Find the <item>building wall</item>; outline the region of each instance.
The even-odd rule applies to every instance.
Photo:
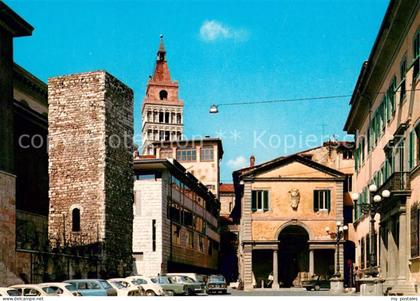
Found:
[[[18,277],[16,266],[15,239],[16,239],[15,224],[16,215],[15,206],[15,176],[11,174],[0,171],[0,190],[0,238],[1,236],[0,245],[0,286],[6,286],[22,282]]]
[[[77,245],[87,245],[100,242],[105,250],[104,267],[105,273],[116,275],[126,274],[131,270],[132,226],[132,167],[131,144],[133,132],[133,95],[132,90],[104,71],[98,71],[53,78],[49,79],[49,167],[50,185],[49,236],[53,246],[71,243]],[[80,231],[72,231],[72,213],[74,209],[80,209]]]
[[[400,81],[400,63],[405,56],[407,60],[406,87],[407,91],[407,95],[404,101],[400,104],[400,88],[395,92],[396,106],[395,114],[392,116],[390,121],[386,123],[385,129],[383,134],[378,140],[376,147],[369,154],[365,145],[365,158],[354,178],[354,191],[360,193],[368,186],[375,173],[381,170],[385,161],[385,154],[384,149],[390,141],[394,138],[394,134],[400,125],[406,121],[410,121],[410,125],[404,134],[406,145],[404,152],[405,160],[406,165],[409,156],[408,151],[408,135],[420,118],[420,91],[411,91],[419,88],[418,80],[413,82],[413,68],[408,68],[411,64],[413,55],[413,40],[420,21],[420,15],[418,12],[414,21],[406,33],[401,42],[400,46],[391,63],[387,68],[386,74],[380,83],[378,91],[387,91],[394,76],[396,76],[398,85]],[[361,248],[360,243],[361,239],[367,235],[369,230],[369,223],[368,219],[362,217],[355,225],[356,232],[355,237],[357,249],[357,264],[361,266]],[[356,147],[360,144],[361,139],[367,139],[367,132],[369,125],[369,119],[368,116],[358,124],[358,134],[356,137]],[[384,94],[379,92],[373,99],[372,108],[372,112],[376,111],[382,102]],[[412,187],[416,187],[415,179],[419,177],[412,176]],[[416,193],[417,189],[412,189],[411,195],[416,199]],[[375,218],[377,222],[380,218],[378,213]],[[380,227],[376,222],[376,232]]]
[[[138,274],[153,276],[163,272],[161,268],[163,260],[163,250],[168,248],[169,239],[162,240],[162,230],[168,226],[163,224],[163,215],[165,211],[162,205],[164,199],[163,194],[162,179],[152,179],[150,180],[134,181],[134,195],[135,200],[134,204],[133,239],[133,252],[135,260],[135,273]],[[152,221],[156,219],[156,250],[153,252],[152,243]]]
[[[252,240],[277,240],[281,226],[287,222],[295,219],[303,223],[308,227],[311,239],[330,239],[329,235],[325,232],[325,228],[328,227],[335,232],[336,221],[342,221],[342,184],[334,182],[310,182],[309,180],[304,182],[257,182],[252,184],[252,190],[265,189],[269,189],[270,201],[269,210],[265,212],[255,212],[251,214],[252,224]],[[317,189],[327,189],[331,190],[331,211],[322,211],[314,212],[313,205],[313,191]],[[300,202],[297,210],[292,209],[290,202],[290,198],[289,191],[292,189],[299,189],[300,195]],[[336,198],[341,197],[341,199]]]
[[[220,215],[223,216],[229,216],[231,213],[234,205],[235,197],[234,193],[233,192],[231,193],[220,193],[220,200],[221,206]]]
[[[161,146],[157,146],[156,151],[157,158],[164,158],[161,154],[162,149],[167,150],[169,147],[172,151],[172,158],[175,158],[191,173],[201,182],[208,187],[213,194],[215,194],[218,199],[219,195],[220,169],[220,157],[218,145],[217,143],[206,142],[205,140],[201,141],[196,141],[192,143],[181,143],[178,145],[170,145],[167,147]],[[186,146],[196,149],[196,161],[182,161],[178,159],[176,153],[177,147],[188,147]],[[212,161],[207,161],[201,160],[200,153],[200,149],[204,147],[213,147],[213,152],[214,156]]]

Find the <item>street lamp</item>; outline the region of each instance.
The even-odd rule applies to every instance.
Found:
[[[380,205],[382,199],[387,198],[391,195],[389,190],[383,190],[381,195],[375,194],[377,190],[377,186],[374,184],[369,185],[369,190],[371,194],[371,199],[373,199],[373,203],[371,200],[369,203],[358,203],[359,195],[358,193],[353,193],[351,197],[354,202],[355,202],[356,206],[360,206],[361,209],[364,214],[369,214],[370,218],[370,222],[369,233],[370,239],[369,262],[369,266],[365,274],[374,277],[378,275],[378,271],[375,264],[376,262],[376,254],[374,249],[375,245],[375,232],[374,228],[375,222],[375,216]]]
[[[342,225],[341,221],[337,221],[336,224],[336,232],[330,232],[330,231],[329,227],[326,227],[325,230],[331,237],[336,239],[336,265],[335,270],[336,270],[333,276],[336,278],[340,278],[341,276],[340,272],[339,249],[340,251],[339,246],[340,242],[344,235],[344,232],[348,230],[348,226],[346,225]]]
[[[211,106],[209,110],[209,113],[214,114],[218,113],[219,112],[218,110],[218,106],[214,104],[212,105]]]

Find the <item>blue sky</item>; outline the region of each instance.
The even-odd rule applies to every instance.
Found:
[[[367,59],[389,1],[344,0],[302,1],[297,0],[259,1],[93,1],[46,1],[19,0],[5,2],[36,28],[32,37],[15,39],[15,61],[46,82],[49,77],[71,73],[105,69],[135,90],[135,133],[141,134],[141,106],[148,76],[153,70],[160,32],[164,34],[168,61],[172,77],[180,82],[180,97],[185,101],[184,119],[186,136],[219,136],[223,138],[224,153],[221,178],[223,182],[231,181],[232,170],[243,167],[251,154],[255,154],[257,163],[320,144],[323,136],[334,135],[339,139],[343,138],[343,127],[349,108],[349,98],[242,106],[221,106],[219,114],[211,116],[208,112],[210,104],[352,94],[362,62]],[[318,140],[302,143],[308,135],[316,135]]]

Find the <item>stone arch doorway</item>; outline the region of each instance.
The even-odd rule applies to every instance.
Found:
[[[279,242],[278,261],[278,273],[280,286],[287,287],[300,286],[300,284],[302,273],[309,272],[309,250],[308,246],[309,234],[302,226],[294,225],[290,225],[282,229],[278,237]]]

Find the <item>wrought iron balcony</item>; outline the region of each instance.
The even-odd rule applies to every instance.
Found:
[[[410,192],[410,172],[395,172],[391,174],[391,175],[379,189],[378,190],[380,194],[381,192],[385,190],[389,190],[391,193],[391,195],[402,194],[409,194]]]

